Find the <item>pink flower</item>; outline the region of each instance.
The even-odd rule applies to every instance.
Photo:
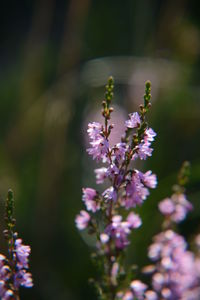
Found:
[[[151,170],[147,171],[146,173],[142,174],[142,180],[145,186],[151,188],[155,188],[157,185],[157,178],[155,174],[154,173],[153,175]]]
[[[28,266],[28,262],[29,256],[31,251],[30,246],[24,245],[22,244],[22,240],[20,239],[16,239],[15,242],[15,248],[17,264],[17,270],[14,275],[13,279],[15,288],[20,288],[18,287],[23,286],[28,288],[33,286],[33,282],[31,273],[27,272]]]
[[[95,159],[96,159],[98,163],[101,159],[104,162],[108,161],[107,160],[107,156],[109,149],[109,144],[107,140],[104,137],[100,136],[95,140],[89,143],[93,146],[92,147],[87,149],[88,154],[92,156],[94,160]]]
[[[109,176],[112,178],[116,177],[114,176],[117,175],[119,174],[119,170],[117,166],[115,165],[117,164],[110,164],[109,168],[108,166],[108,171],[107,171]]]
[[[95,169],[94,171],[96,175],[96,183],[99,184],[103,183],[106,178],[107,178],[108,174],[107,168],[103,167],[101,168]]]
[[[126,219],[128,223],[130,228],[137,228],[141,226],[142,222],[140,217],[138,216],[140,215],[138,215],[133,212],[131,212],[127,217],[127,219]]]
[[[144,185],[142,182],[140,176],[140,174],[136,169],[131,178],[132,179],[127,180],[128,182],[126,186],[126,195],[124,201],[124,206],[128,209],[137,205],[141,205],[146,198],[149,194],[149,192],[147,188],[146,189]]]
[[[109,240],[109,236],[107,234],[103,233],[101,234],[100,235],[100,239],[102,243],[102,244],[106,244]]]
[[[102,130],[102,125],[100,123],[96,122],[93,122],[88,124],[88,128],[87,131],[90,138],[90,139],[94,140],[94,139],[98,138]]]
[[[116,248],[121,249],[125,248],[129,243],[128,239],[128,235],[131,233],[131,229],[138,228],[141,224],[142,223],[140,217],[136,214],[132,212],[127,216],[126,222],[125,220],[124,222],[121,215],[117,215],[113,216],[112,221],[113,222],[109,225],[107,227],[105,231],[106,235],[112,238],[115,242]]]
[[[145,143],[154,141],[154,137],[157,135],[152,128],[148,128],[147,130],[146,128],[144,135],[144,139]]]
[[[115,189],[114,190],[113,186],[110,187],[103,192],[102,195],[106,200],[111,200],[116,201],[117,199],[117,193]]]
[[[118,162],[124,159],[125,158],[125,154],[127,149],[127,145],[124,143],[119,143],[115,145],[112,149],[112,159],[113,161],[117,160],[117,162]]]
[[[122,216],[118,215],[115,215],[112,219],[112,223],[109,225],[107,227],[105,231],[106,234],[112,238],[115,242],[115,244],[116,248],[121,249],[125,248],[129,243],[128,239],[127,238],[131,231],[130,230],[130,226],[128,222],[123,222],[122,220]]]
[[[123,296],[122,300],[133,300],[134,298],[133,293],[131,291],[127,291]]]
[[[21,269],[16,273],[15,272],[14,280],[14,284],[15,288],[18,288],[19,286],[23,286],[28,288],[33,286],[32,276],[31,273],[27,272],[25,271],[27,270]]]
[[[167,216],[167,215],[171,215],[174,211],[175,210],[175,206],[173,202],[170,198],[167,198],[163,200],[159,203],[159,209],[161,213]]]
[[[88,227],[89,222],[90,220],[90,216],[86,211],[82,210],[79,215],[77,215],[75,220],[77,228],[80,230],[82,230]]]
[[[108,141],[104,136],[102,132],[102,126],[100,123],[94,122],[88,124],[88,130],[87,130],[91,141],[90,142],[90,143],[92,147],[87,149],[88,154],[93,156],[93,159],[96,159],[98,163],[101,159],[104,162],[108,161],[107,160],[107,156],[109,149],[109,145]]]
[[[97,201],[97,194],[96,190],[95,190],[91,188],[83,188],[83,198],[82,198],[86,206],[88,211],[96,212],[96,211],[100,209],[100,205]]]
[[[27,246],[22,244],[22,240],[21,239],[17,239],[15,242],[16,255],[18,260],[18,267],[21,268],[28,268],[28,259],[31,251],[30,246]]]
[[[141,141],[141,145],[140,143],[137,150],[137,153],[140,159],[142,160],[146,160],[147,157],[152,155],[153,148],[152,150],[152,148],[150,148],[150,143],[146,143],[143,141],[142,143]]]
[[[162,232],[154,237],[154,243],[150,246],[149,251],[149,256],[152,260],[156,262],[155,265],[156,272],[152,278],[152,283],[154,290],[160,293],[164,299],[199,299],[200,294],[200,290],[196,288],[199,286],[199,275],[197,271],[196,264],[196,260],[194,254],[186,249],[187,244],[183,237],[171,230],[167,230]],[[189,296],[194,295],[196,296],[194,298]]]
[[[178,223],[185,219],[186,216],[189,211],[192,210],[192,205],[186,198],[184,194],[180,194],[174,193],[171,198],[167,198],[163,200],[159,203],[159,209],[163,215],[169,216],[172,222]]]
[[[147,285],[143,283],[139,280],[135,280],[131,282],[130,286],[133,293],[135,297],[139,300],[142,299],[140,300],[144,299],[144,293],[147,288]]]
[[[125,121],[125,126],[128,128],[135,128],[140,126],[141,122],[139,114],[136,112],[129,114],[129,118],[130,118],[129,120]]]
[[[152,291],[153,290],[149,290],[145,292],[145,299],[148,300],[158,300],[158,296],[157,296],[156,292]]]

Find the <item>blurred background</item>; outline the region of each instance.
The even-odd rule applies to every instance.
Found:
[[[3,217],[5,200],[8,187],[15,191],[17,230],[25,243],[32,246],[31,265],[35,287],[21,291],[21,299],[39,300],[64,299],[72,300],[95,299],[94,290],[87,284],[88,277],[95,276],[95,271],[90,261],[90,251],[86,243],[90,243],[85,235],[80,235],[74,225],[74,217],[83,207],[81,199],[81,186],[94,186],[94,163],[85,152],[87,145],[86,128],[89,121],[99,120],[105,84],[108,76],[113,75],[115,79],[115,111],[113,123],[122,124],[128,113],[133,112],[142,101],[144,90],[144,82],[148,79],[152,81],[152,107],[149,117],[150,124],[157,133],[153,156],[144,163],[137,166],[143,170],[151,169],[158,175],[159,185],[139,211],[145,225],[134,234],[127,261],[142,266],[147,263],[146,248],[151,240],[152,234],[159,232],[161,219],[157,209],[157,202],[171,193],[171,185],[176,181],[176,174],[183,160],[188,160],[192,163],[191,178],[188,188],[188,197],[196,208],[180,226],[180,230],[189,241],[200,229],[200,99],[200,3],[196,0],[109,0],[41,0],[2,1],[0,13],[0,156],[0,227],[2,232],[4,225]],[[0,239],[1,251],[6,254],[6,244],[1,234]]]

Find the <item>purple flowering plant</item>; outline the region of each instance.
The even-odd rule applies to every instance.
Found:
[[[144,272],[151,274],[151,284],[154,295],[155,295],[153,299],[168,299],[173,300],[177,299],[186,300],[196,300],[200,299],[200,258],[197,250],[196,256],[192,251],[188,250],[188,245],[184,237],[177,232],[178,231],[177,224],[184,220],[189,212],[193,209],[192,204],[187,200],[185,192],[185,185],[188,181],[189,169],[189,162],[184,162],[178,176],[178,180],[177,184],[173,186],[173,192],[172,196],[161,201],[158,206],[159,209],[164,218],[162,225],[162,230],[160,233],[153,237],[153,241],[148,250],[148,256],[153,263],[153,264],[144,268]],[[198,251],[199,249],[199,234],[195,240]]]
[[[145,85],[144,103],[140,107],[139,112],[131,113],[125,123],[125,130],[119,141],[113,146],[110,140],[110,135],[114,126],[111,122],[111,116],[113,109],[111,105],[113,97],[114,82],[111,76],[105,88],[105,98],[102,103],[102,113],[105,123],[93,122],[88,124],[88,133],[91,147],[86,150],[101,167],[94,170],[97,185],[103,184],[103,191],[88,187],[82,189],[82,199],[86,208],[80,211],[75,220],[77,228],[81,231],[85,230],[95,237],[95,250],[91,256],[99,271],[98,278],[89,281],[94,284],[100,300],[200,300],[200,233],[194,238],[194,251],[190,250],[187,241],[178,231],[178,224],[184,220],[193,207],[186,197],[185,185],[188,181],[190,166],[188,162],[184,162],[178,175],[177,184],[173,186],[173,192],[171,196],[159,201],[158,208],[163,217],[161,232],[155,235],[152,243],[148,249],[148,258],[152,262],[141,270],[142,275],[148,275],[150,279],[143,282],[138,278],[134,268],[125,268],[125,258],[126,250],[130,242],[130,235],[142,225],[141,217],[134,211],[137,207],[142,205],[149,195],[149,190],[157,187],[157,176],[150,170],[143,172],[135,168],[136,160],[145,160],[152,155],[151,145],[156,135],[153,129],[147,123],[146,116],[151,106],[151,85],[148,80]],[[5,218],[6,228],[3,233],[8,245],[8,256],[0,254],[0,299],[5,300],[13,299],[20,300],[19,291],[21,286],[29,288],[33,286],[32,276],[29,270],[29,256],[31,251],[30,246],[24,245],[15,230],[14,207],[14,198],[12,190],[9,189],[5,207]]]
[[[31,252],[30,246],[23,245],[22,241],[18,236],[17,232],[15,232],[15,225],[16,221],[13,216],[14,212],[14,199],[12,190],[9,190],[6,202],[5,216],[6,228],[4,231],[4,236],[8,243],[8,255],[7,257],[1,254],[0,255],[0,299],[5,300],[12,299],[16,300],[20,299],[19,294],[19,290],[20,286],[29,288],[33,286],[32,275],[28,272],[29,264],[28,266],[30,252]]]
[[[111,146],[109,140],[110,134],[114,125],[110,122],[113,109],[111,103],[113,96],[114,82],[111,76],[105,88],[105,99],[102,103],[102,114],[104,118],[104,124],[94,122],[88,124],[88,133],[90,140],[90,147],[87,151],[97,163],[101,163],[101,167],[95,170],[96,180],[96,184],[102,184],[106,181],[109,185],[102,193],[92,188],[83,188],[83,195],[82,199],[87,210],[82,210],[75,220],[77,228],[80,230],[88,229],[88,233],[93,234],[96,238],[96,250],[93,257],[100,271],[100,279],[94,282],[98,292],[99,298],[103,300],[126,299],[133,299],[133,297],[139,297],[140,292],[145,290],[145,285],[139,281],[136,280],[131,283],[131,292],[132,298],[125,296],[120,296],[120,292],[126,281],[126,273],[124,267],[124,258],[125,250],[129,244],[129,237],[132,231],[136,230],[142,223],[140,216],[133,211],[137,206],[141,206],[149,194],[149,189],[157,187],[157,177],[150,170],[144,173],[134,167],[135,160],[146,160],[152,153],[151,143],[152,143],[156,134],[153,129],[149,127],[146,119],[146,115],[151,105],[151,85],[148,80],[145,85],[144,104],[140,106],[140,111],[129,114],[129,118],[125,123],[125,130],[124,134],[116,145]]]
[[[189,174],[189,163],[185,161],[179,173],[177,184],[173,186],[173,192],[172,196],[161,201],[158,205],[158,209],[164,217],[162,231],[153,237],[153,241],[148,250],[148,256],[152,264],[144,267],[141,273],[150,275],[150,285],[136,278],[131,269],[127,271],[124,266],[125,251],[130,242],[129,240],[130,234],[143,224],[139,215],[135,213],[135,208],[142,205],[149,194],[149,189],[156,188],[157,182],[156,175],[150,170],[144,173],[134,167],[136,160],[146,160],[152,153],[151,145],[156,134],[146,121],[146,115],[151,105],[151,85],[148,80],[145,85],[144,104],[140,105],[140,111],[129,114],[129,118],[125,123],[125,131],[119,142],[115,146],[110,146],[109,136],[114,126],[110,121],[113,109],[111,106],[114,84],[111,76],[105,89],[105,99],[102,103],[102,114],[104,118],[104,124],[94,122],[88,124],[88,133],[90,140],[90,147],[87,151],[97,163],[101,163],[101,167],[94,170],[97,184],[108,183],[108,187],[102,192],[92,188],[83,188],[83,194],[82,199],[87,210],[82,210],[75,220],[77,228],[81,231],[86,230],[95,237],[95,252],[92,257],[99,271],[99,278],[92,281],[96,288],[100,300],[159,300],[163,299],[174,300],[200,300],[200,234],[195,239],[196,253],[190,250],[184,237],[178,233],[177,224],[184,220],[189,212],[193,209],[192,204],[186,199],[185,188]]]

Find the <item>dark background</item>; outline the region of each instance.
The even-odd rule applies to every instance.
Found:
[[[142,102],[142,96],[144,92],[144,82],[149,78],[152,82],[153,107],[149,115],[149,122],[157,133],[153,156],[144,163],[137,166],[143,170],[152,169],[158,176],[159,184],[140,210],[144,225],[133,236],[127,262],[136,263],[141,266],[147,263],[146,248],[151,240],[151,236],[160,230],[161,219],[157,209],[157,202],[171,193],[171,185],[176,181],[176,173],[183,160],[189,160],[192,165],[191,179],[188,188],[188,197],[194,205],[195,209],[179,227],[180,232],[189,240],[199,231],[200,203],[200,150],[200,12],[199,1],[169,0],[165,1],[123,0],[73,0],[69,1],[59,0],[22,1],[1,1],[0,6],[0,179],[0,230],[4,228],[3,214],[6,195],[8,188],[15,190],[17,229],[25,244],[31,244],[32,253],[30,262],[34,280],[34,289],[21,289],[21,299],[39,300],[62,299],[76,300],[87,299],[95,299],[94,291],[87,283],[88,278],[96,275],[89,256],[90,251],[86,243],[92,244],[87,236],[79,234],[74,225],[74,217],[83,207],[81,200],[81,186],[94,186],[93,169],[95,165],[85,152],[86,144],[86,123],[96,119],[96,113],[100,113],[100,108],[107,77],[112,74],[115,78],[115,102],[118,106],[115,121],[119,123]],[[2,253],[6,253],[6,244],[1,234],[0,242]]]

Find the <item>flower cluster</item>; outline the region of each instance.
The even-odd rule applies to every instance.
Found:
[[[116,267],[120,259],[122,251],[128,246],[129,242],[128,236],[130,235],[131,231],[139,227],[143,223],[138,215],[132,211],[127,214],[126,211],[142,205],[142,204],[149,194],[149,189],[157,186],[157,178],[150,170],[144,173],[134,168],[134,163],[136,159],[144,160],[148,157],[152,155],[152,150],[151,145],[156,135],[152,128],[149,128],[145,117],[150,107],[151,89],[150,82],[146,82],[146,88],[144,98],[144,105],[140,105],[140,113],[136,112],[129,114],[129,118],[125,123],[125,132],[120,141],[113,146],[110,145],[109,136],[114,125],[110,123],[110,119],[112,111],[111,102],[113,95],[113,80],[111,76],[108,81],[105,94],[105,99],[102,103],[103,108],[102,112],[105,122],[102,124],[95,122],[88,124],[88,133],[90,141],[90,147],[87,151],[97,163],[101,163],[101,167],[96,169],[95,168],[96,184],[107,184],[107,188],[100,192],[92,188],[83,188],[83,195],[82,199],[87,210],[82,210],[75,220],[78,230],[88,229],[88,232],[96,234],[97,242],[97,255],[104,257],[106,261],[103,265],[103,271],[106,276],[107,284],[101,284],[99,288],[102,294],[109,295],[109,299],[113,299],[117,292],[117,280],[118,276],[122,270],[122,266]],[[131,289],[137,296],[137,285]],[[115,271],[115,280],[112,280],[113,276],[113,267]]]
[[[114,125],[109,123],[112,111],[111,102],[113,95],[113,79],[109,78],[106,88],[105,99],[102,103],[103,108],[102,113],[105,120],[104,124],[94,122],[88,124],[88,133],[90,141],[90,147],[87,151],[97,163],[101,163],[100,168],[95,169],[96,184],[104,184],[103,191],[98,191],[92,188],[83,188],[82,199],[87,210],[83,210],[75,217],[76,225],[79,230],[87,229],[89,234],[96,234],[96,253],[91,257],[95,258],[102,273],[101,279],[95,283],[101,300],[158,300],[162,299],[175,300],[200,300],[200,235],[196,236],[195,243],[197,250],[197,255],[190,251],[185,238],[175,231],[176,225],[185,219],[189,211],[193,209],[192,205],[187,199],[185,193],[185,185],[188,181],[189,165],[186,161],[178,174],[178,184],[174,186],[172,196],[161,201],[157,207],[164,217],[163,230],[153,238],[153,242],[148,251],[148,257],[153,263],[143,269],[143,273],[151,274],[151,287],[136,278],[130,282],[130,276],[126,273],[123,262],[124,251],[129,244],[130,233],[142,225],[142,221],[139,215],[134,212],[135,208],[142,205],[149,194],[149,189],[155,188],[157,184],[156,175],[152,171],[142,172],[134,167],[136,159],[144,160],[151,155],[153,150],[151,145],[156,135],[152,128],[149,128],[145,118],[150,106],[150,83],[147,81],[144,99],[144,104],[140,106],[140,112],[129,113],[129,118],[125,123],[125,132],[118,143],[111,147],[109,137]]]
[[[200,295],[200,274],[198,266],[196,263],[194,254],[190,251],[187,250],[187,244],[183,237],[172,230],[168,229],[154,237],[154,243],[150,246],[148,254],[149,258],[156,263],[154,273],[152,277],[152,285],[154,290],[156,291],[160,298],[173,300],[174,299],[199,299]]]
[[[159,203],[159,209],[162,214],[172,222],[178,223],[185,219],[186,216],[189,211],[192,210],[192,204],[187,200],[185,195],[181,193],[175,193],[170,197],[172,198],[167,198],[163,200]]]
[[[152,289],[156,292],[158,299],[181,300],[198,300],[200,297],[200,266],[199,259],[191,251],[187,250],[187,244],[184,238],[179,234],[174,231],[174,225],[185,219],[188,212],[192,209],[192,205],[186,198],[184,192],[184,188],[182,184],[183,180],[179,175],[179,183],[174,188],[175,191],[171,198],[166,198],[159,203],[159,209],[165,218],[163,224],[164,230],[153,238],[153,244],[149,247],[148,256],[154,263],[154,265],[146,268],[146,271],[152,273]],[[180,173],[184,174],[184,170],[187,171],[188,167],[188,163],[185,163],[182,168]]]
[[[28,267],[29,269],[28,261],[31,249],[30,250],[30,246],[24,245],[22,244],[22,240],[20,239],[16,239],[15,242],[16,263],[16,272],[14,278],[14,286],[16,289],[20,287],[21,286],[27,287],[31,287],[33,286],[32,277],[31,273],[27,272]]]
[[[9,297],[13,295],[13,294],[12,290],[7,289],[7,287],[6,282],[10,279],[10,275],[11,271],[10,268],[7,263],[6,258],[4,255],[0,254],[0,295],[1,299],[9,299]]]
[[[100,235],[100,239],[103,244],[107,244],[108,243],[110,239],[114,241],[116,249],[122,249],[126,247],[129,243],[127,236],[131,233],[131,229],[133,229],[137,228],[141,226],[142,222],[139,216],[132,212],[127,216],[126,221],[123,221],[122,216],[120,215],[116,215],[112,217],[112,220],[110,224],[105,228],[105,232],[101,234]]]
[[[130,284],[129,288],[127,291],[123,292],[119,292],[117,295],[117,299],[124,300],[132,300],[136,299],[141,300],[158,300],[157,295],[153,290],[148,290],[148,286],[139,280],[133,280]]]
[[[0,296],[2,300],[13,299],[19,299],[19,286],[29,287],[28,288],[33,286],[32,275],[27,271],[29,267],[28,263],[30,252],[30,247],[22,244],[22,240],[17,237],[17,233],[13,231],[15,225],[15,221],[13,217],[13,209],[14,203],[13,194],[11,190],[9,190],[7,199],[6,204],[6,213],[5,217],[7,228],[4,232],[5,237],[8,241],[8,250],[9,254],[7,259],[4,255],[0,255]]]

